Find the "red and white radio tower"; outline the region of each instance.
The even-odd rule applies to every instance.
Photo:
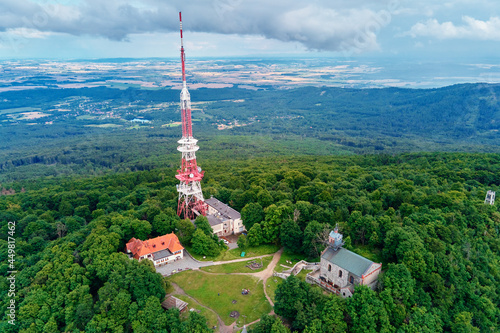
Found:
[[[182,119],[182,138],[177,142],[181,145],[176,149],[182,153],[181,168],[176,176],[180,183],[176,188],[179,194],[177,214],[181,217],[185,218],[194,219],[198,214],[206,215],[206,208],[200,183],[205,173],[197,165],[195,152],[198,151],[197,140],[193,138],[192,133],[191,106],[190,95],[187,89],[185,71],[185,56],[183,44],[182,21],[181,12],[179,12],[180,26],[181,48],[182,75],[183,87],[180,96],[180,100]]]

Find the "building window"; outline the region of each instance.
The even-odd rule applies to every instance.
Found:
[[[339,270],[339,275],[340,279],[342,276],[342,272],[343,271]]]
[[[354,279],[352,275],[350,278],[350,283],[353,284],[354,283]]]
[[[331,266],[329,263],[328,267],[328,271],[331,272]]]

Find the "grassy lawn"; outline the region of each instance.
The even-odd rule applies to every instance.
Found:
[[[174,288],[169,282],[167,277],[163,277],[163,278],[165,281],[167,286],[166,290],[165,290],[167,294],[170,294],[174,292]]]
[[[237,311],[241,314],[238,320],[238,325],[242,325],[244,319],[242,315],[246,316],[245,322],[250,322],[259,319],[263,314],[268,313],[272,310],[271,306],[266,299],[263,290],[263,285],[255,278],[251,276],[239,275],[209,275],[199,271],[185,271],[170,277],[170,280],[180,286],[190,296],[194,298],[202,304],[211,308],[219,314],[224,323],[228,325],[236,320],[228,315],[233,311]],[[243,288],[248,288],[251,292],[247,295],[240,294]],[[236,299],[235,305],[231,302]]]
[[[174,293],[174,296],[188,303],[188,310],[181,314],[181,318],[186,319],[189,315],[189,309],[193,308],[199,311],[200,314],[204,316],[207,320],[207,325],[210,329],[214,326],[219,326],[218,324],[217,315],[212,311],[208,310],[208,309],[201,306],[197,303],[194,300],[194,299],[188,296],[182,295],[175,295]],[[216,331],[219,332],[218,328]]]
[[[268,295],[273,301],[274,303],[275,299],[275,292],[277,288],[277,286],[283,282],[284,280],[281,278],[273,276],[272,276],[268,278],[266,282],[266,290]]]
[[[241,254],[242,250],[238,248],[231,250],[227,249],[221,252],[218,256],[214,257],[205,256],[199,255],[193,252],[191,247],[183,245],[190,254],[196,259],[200,261],[227,261],[237,259],[242,259]],[[278,251],[280,247],[276,245],[259,245],[261,246],[248,248],[244,252],[246,253],[245,258],[249,257],[253,257],[270,254],[273,254]]]
[[[268,257],[265,257],[260,259],[256,259],[245,261],[234,263],[204,267],[200,268],[202,270],[207,272],[218,273],[252,273],[259,272],[263,270],[268,266],[272,259],[272,255]],[[258,269],[253,270],[247,267],[245,267],[254,261],[258,263],[262,263],[263,267]]]
[[[184,246],[189,253],[196,259],[200,261],[226,261],[236,259],[240,259],[241,257],[240,256],[235,254],[231,251],[227,249],[222,251],[219,255],[215,257],[205,256],[200,255],[193,252],[191,247],[189,246]]]
[[[245,257],[252,257],[270,254],[274,254],[276,252],[280,249],[280,246],[271,244],[264,244],[266,245],[262,245],[255,247],[250,247],[244,250],[238,248],[228,251],[239,258],[241,258],[241,253],[245,251]]]
[[[288,269],[289,268],[282,267],[281,264],[282,264],[286,266],[293,267],[298,261],[303,260],[309,261],[306,255],[301,254],[291,253],[284,251],[281,256],[280,260],[279,260],[275,269],[276,272],[283,272],[283,271]],[[291,264],[287,263],[287,261],[291,261],[293,263]],[[318,260],[319,262],[319,257]]]
[[[311,270],[308,270],[302,269],[299,274],[296,275],[300,280],[305,281],[306,277],[307,274],[311,272]]]

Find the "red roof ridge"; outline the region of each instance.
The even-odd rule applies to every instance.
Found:
[[[133,238],[126,244],[126,248],[131,251],[134,255],[134,257],[138,256],[139,257],[167,249],[173,253],[184,249],[180,243],[177,236],[172,232],[172,233],[161,236],[143,241]]]

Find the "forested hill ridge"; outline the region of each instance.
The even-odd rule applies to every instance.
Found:
[[[200,159],[213,156],[234,156],[244,158],[266,156],[272,151],[279,155],[306,154],[312,155],[389,153],[433,151],[499,152],[500,109],[498,100],[500,84],[461,84],[437,89],[404,89],[400,88],[360,89],[325,87],[306,87],[291,89],[278,89],[271,86],[262,86],[257,90],[238,88],[209,89],[205,88],[192,90],[194,128],[195,137],[200,140]],[[171,89],[144,89],[133,87],[127,89],[97,88],[59,89],[52,88],[2,92],[0,98],[0,182],[31,178],[37,175],[46,176],[75,174],[98,174],[104,171],[144,170],[164,166],[166,161],[177,164],[176,142],[180,135],[180,116],[178,104],[179,91]]]
[[[242,212],[251,245],[280,244],[288,251],[315,258],[322,249],[317,237],[337,224],[346,239],[345,246],[382,263],[384,272],[377,292],[359,286],[352,298],[327,297],[319,291],[293,278],[281,284],[276,291],[275,312],[286,318],[295,332],[497,332],[499,327],[500,307],[499,283],[500,217],[498,205],[483,204],[486,190],[500,190],[500,154],[415,153],[395,155],[343,156],[264,157],[227,161],[210,158],[205,161],[204,196],[214,195]],[[177,200],[175,168],[158,168],[150,171],[131,172],[83,179],[44,180],[43,188],[0,198],[0,273],[6,276],[8,269],[8,221],[16,221],[16,327],[8,324],[6,315],[9,285],[5,278],[0,279],[0,332],[160,332],[167,333],[210,332],[202,316],[192,312],[187,318],[172,310],[163,311],[161,305],[168,282],[155,272],[148,260],[139,263],[122,253],[125,244],[132,236],[142,239],[173,231],[181,233],[185,245],[189,243],[188,230],[175,214]],[[256,332],[288,332],[281,322],[267,318],[250,329]]]

